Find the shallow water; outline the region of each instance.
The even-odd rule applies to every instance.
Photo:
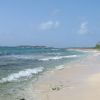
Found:
[[[0,100],[18,100],[17,96],[18,97],[22,96],[24,94],[22,94],[25,88],[29,83],[34,82],[35,82],[40,75],[42,75],[42,73],[48,70],[57,69],[61,69],[65,63],[70,63],[68,62],[74,61],[81,58],[85,55],[86,55],[86,52],[71,50],[64,49],[60,48],[47,48],[41,47],[43,48],[28,47],[30,48],[24,47],[25,48],[19,47],[0,47]]]

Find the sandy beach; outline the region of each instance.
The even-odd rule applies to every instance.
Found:
[[[40,78],[32,87],[32,90],[35,95],[36,93],[36,100],[100,100],[100,52],[98,51],[92,53],[92,54],[85,58],[75,62],[65,65],[63,69],[51,71],[46,73],[42,76]]]
[[[100,0],[0,0],[0,100],[100,100],[100,20],[100,10],[99,12],[100,4]]]

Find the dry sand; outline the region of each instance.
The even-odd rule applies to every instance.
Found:
[[[42,76],[34,86],[33,84],[33,93],[36,94],[36,100],[100,100],[100,53],[98,52],[94,52],[94,53],[84,59],[80,60],[80,61],[65,65],[65,68],[60,70],[56,70],[51,72],[49,72]]]

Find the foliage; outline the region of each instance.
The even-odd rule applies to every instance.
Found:
[[[96,49],[100,49],[100,44],[96,44],[96,48],[95,46]]]

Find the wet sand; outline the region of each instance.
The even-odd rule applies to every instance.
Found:
[[[100,52],[98,51],[94,52],[92,54],[85,58],[73,63],[65,65],[64,68],[65,69],[56,70],[49,72],[46,73],[42,76],[40,78],[32,87],[33,94],[35,95],[36,99],[37,100],[100,100]]]

